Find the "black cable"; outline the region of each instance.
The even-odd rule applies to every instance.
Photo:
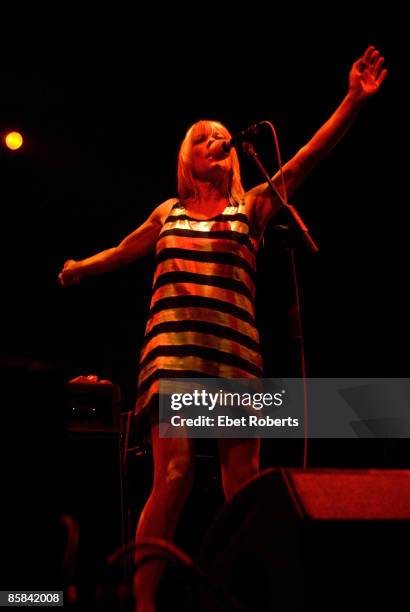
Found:
[[[154,553],[149,551],[140,559],[135,564],[135,572],[139,571],[145,564],[151,561],[164,559],[176,562],[192,571],[199,580],[205,583],[213,589],[215,593],[232,606],[239,612],[252,612],[239,602],[220,585],[214,581],[211,577],[186,554],[170,542],[157,538],[146,538],[137,543],[130,543],[120,548],[107,558],[107,564],[112,565],[121,559],[124,555],[128,555],[141,548],[159,548],[160,550]]]

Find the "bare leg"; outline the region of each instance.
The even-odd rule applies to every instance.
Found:
[[[153,456],[154,462],[154,480],[151,494],[140,517],[136,532],[136,543],[143,538],[150,537],[157,537],[167,540],[173,540],[178,518],[192,486],[193,468],[193,448],[192,439],[186,438],[170,439],[158,437],[158,424],[153,424],[151,429],[152,433]],[[137,612],[155,612],[155,594],[165,563],[161,561],[152,561],[143,566],[135,573],[133,585]],[[136,556],[137,562],[141,553],[137,551]]]
[[[221,463],[222,483],[226,500],[229,501],[242,486],[259,472],[260,438],[240,439],[222,438],[218,440]]]

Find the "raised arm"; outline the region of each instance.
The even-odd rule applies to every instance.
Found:
[[[162,226],[175,200],[175,198],[164,202],[155,209],[145,222],[123,240],[116,246],[79,261],[71,260],[66,261],[62,270],[58,276],[59,283],[64,287],[79,283],[84,276],[101,274],[118,268],[142,257],[150,252],[154,248]]]
[[[348,93],[334,113],[314,135],[309,142],[298,151],[283,167],[284,178],[288,197],[292,196],[295,191],[320,160],[324,158],[340,140],[352,124],[358,112],[368,98],[376,93],[387,75],[387,70],[383,68],[384,59],[373,46],[369,46],[365,53],[353,64],[349,76],[349,84]],[[263,183],[250,190],[247,194],[259,237],[261,236],[269,220],[281,207],[279,199],[271,193],[267,183]],[[277,189],[282,193],[282,179],[278,171],[272,179]]]

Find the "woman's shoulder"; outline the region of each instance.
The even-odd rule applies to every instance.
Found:
[[[179,199],[174,197],[167,200],[161,203],[156,209],[156,214],[159,221],[162,226],[170,214],[172,209],[179,207]]]

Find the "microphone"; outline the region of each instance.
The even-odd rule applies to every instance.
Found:
[[[229,141],[225,139],[219,139],[215,141],[210,145],[209,150],[210,154],[214,160],[220,161],[228,157],[232,148],[240,145],[250,137],[258,133],[263,125],[264,121],[252,125],[246,129],[233,135]]]

